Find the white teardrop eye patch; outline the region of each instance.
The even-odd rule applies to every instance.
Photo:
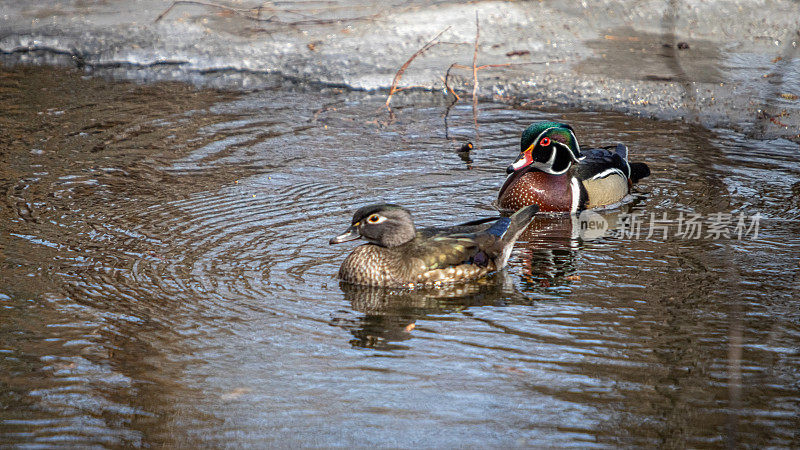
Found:
[[[367,220],[368,223],[373,224],[377,224],[382,222],[386,220],[386,218],[377,214],[372,214]]]

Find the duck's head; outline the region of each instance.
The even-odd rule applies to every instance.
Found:
[[[416,235],[414,223],[408,210],[398,205],[390,204],[376,204],[362,207],[354,213],[350,227],[342,234],[330,240],[329,244],[336,244],[362,238],[373,244],[385,247],[396,247],[412,240]]]
[[[577,139],[571,126],[567,124],[556,122],[538,122],[531,125],[522,133],[521,142],[521,152],[516,161],[506,169],[509,174],[519,172],[526,168],[531,167],[552,175],[560,175],[566,172],[573,164],[583,159]]]

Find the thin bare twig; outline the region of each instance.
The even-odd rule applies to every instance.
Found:
[[[391,85],[385,105],[387,109],[392,109],[389,107],[393,94],[398,91],[397,85],[412,61],[417,57],[421,55],[437,44],[437,40],[443,33],[450,29],[449,25],[448,27],[441,31],[423,46],[414,53],[400,68],[396,73]]]
[[[545,64],[554,63],[561,63],[566,61],[562,59],[563,60],[546,61],[542,61],[519,63],[513,63],[493,64],[489,64],[478,66],[477,70],[487,69],[490,68],[509,67],[529,65]]]
[[[473,78],[473,96],[472,100],[473,110],[473,118],[475,130],[475,135],[476,141],[479,137],[478,120],[478,100],[477,93],[478,95],[477,60],[480,31],[478,12],[476,10],[476,31],[473,56],[472,72]]]
[[[456,92],[449,86],[449,83],[450,71],[458,64],[454,63],[447,70],[445,76],[443,80],[446,90],[454,96],[454,100],[450,106],[451,106],[460,100],[460,96],[458,96]]]
[[[728,418],[728,445],[731,449],[736,447],[736,437],[738,426],[738,414],[741,408],[742,374],[742,360],[743,328],[741,314],[741,306],[737,301],[729,314],[730,318],[733,323],[730,325],[728,345],[728,398],[729,402],[728,407],[731,411]]]
[[[536,65],[554,63],[562,63],[566,61],[562,59],[561,60],[545,61],[536,61],[517,63],[488,64],[475,67],[479,71],[485,69],[505,67],[510,67],[530,65]],[[472,70],[472,66],[468,66],[455,63],[450,66],[450,68],[461,69],[465,69]]]
[[[216,8],[239,14],[247,10],[242,10],[222,5],[217,4],[198,1],[186,0],[175,0],[172,4],[157,17],[154,21],[156,23],[158,22],[179,4],[191,4],[208,7]],[[260,16],[260,9],[259,14]]]
[[[447,69],[444,79],[443,79],[446,90],[450,92],[453,96],[453,100],[449,103],[447,107],[443,118],[444,122],[445,130],[445,139],[450,141],[449,129],[449,125],[448,120],[450,112],[452,108],[460,99],[460,98],[452,88],[450,88],[449,83],[450,71],[458,64],[454,63]]]
[[[317,19],[302,13],[291,10],[280,11],[298,15],[308,19],[287,22],[279,19],[274,15],[266,18],[262,17],[262,11],[266,10],[277,11],[273,8],[268,8],[263,5],[252,9],[235,8],[219,4],[194,0],[176,0],[154,20],[154,24],[158,22],[162,19],[177,6],[181,4],[196,5],[211,8],[216,8],[234,14],[238,15],[252,21],[274,23],[274,24],[291,26],[302,25],[311,25],[332,24],[340,22],[349,22],[371,20],[379,16],[381,14],[344,19]]]
[[[473,70],[473,66],[467,66],[456,63],[452,63],[448,68],[444,77],[440,77],[444,83],[446,91],[453,95],[455,99],[449,106],[454,106],[452,105],[461,99],[461,98],[449,84],[452,69],[464,69]],[[562,63],[566,60],[545,61],[536,61],[520,63],[487,64],[475,67],[476,71],[493,68],[508,67],[545,64],[554,63]],[[473,91],[473,97],[474,95],[474,89]]]
[[[478,119],[478,83],[477,72],[481,70],[494,68],[509,67],[532,65],[564,62],[564,60],[546,61],[536,61],[516,63],[490,64],[477,66],[477,53],[479,45],[480,28],[478,15],[476,12],[476,37],[473,46],[473,64],[470,66],[454,63],[449,66],[443,79],[446,91],[453,95],[453,99],[447,106],[444,116],[445,138],[450,140],[448,119],[452,108],[461,98],[450,85],[451,70],[456,69],[472,70],[473,79],[473,90],[472,94],[473,108],[473,119],[476,135],[476,139],[479,138]]]
[[[431,89],[427,86],[421,85],[416,85],[412,86],[408,86],[395,89],[395,93],[401,92],[406,90],[415,89]]]

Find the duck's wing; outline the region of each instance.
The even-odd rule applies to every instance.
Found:
[[[501,216],[495,216],[491,217],[486,217],[470,221],[447,227],[435,227],[425,228],[418,230],[419,235],[425,238],[435,238],[440,241],[447,237],[456,237],[460,238],[471,237],[475,235],[489,230],[498,220],[504,218]]]
[[[494,216],[492,217],[488,217],[474,220],[456,225],[455,227],[469,227],[486,224],[490,222],[493,222],[501,218],[501,216]]]
[[[422,261],[426,270],[441,269],[459,265],[476,263],[476,257],[481,251],[477,233],[452,233],[452,228],[441,229],[437,228],[429,228],[420,230],[415,246],[410,252],[412,257]],[[482,261],[479,256],[477,263],[485,266],[489,261]]]
[[[617,175],[625,177],[627,180],[631,175],[631,167],[627,160],[628,151],[626,146],[622,144],[617,144],[616,146],[612,146],[582,150],[581,154],[583,158],[580,162],[575,165],[575,173],[576,177],[582,180],[594,180],[604,178],[611,175]]]
[[[419,243],[414,250],[415,256],[423,260],[429,269],[433,269],[468,264],[484,267],[494,264],[499,268],[505,265],[510,248],[532,219],[534,215],[539,209],[537,205],[530,205],[521,209],[510,217],[499,217],[490,219],[481,219],[453,227],[443,228],[428,228],[420,230],[418,239]]]

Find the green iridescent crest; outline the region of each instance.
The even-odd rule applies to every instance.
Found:
[[[540,135],[547,130],[546,136],[552,140],[560,142],[568,146],[576,155],[579,150],[579,146],[571,126],[567,124],[556,122],[538,122],[529,126],[523,133],[521,139],[521,151],[525,151]]]
[[[525,151],[541,133],[550,128],[561,128],[570,127],[566,124],[555,122],[538,122],[531,125],[522,133],[521,142],[521,151]]]

